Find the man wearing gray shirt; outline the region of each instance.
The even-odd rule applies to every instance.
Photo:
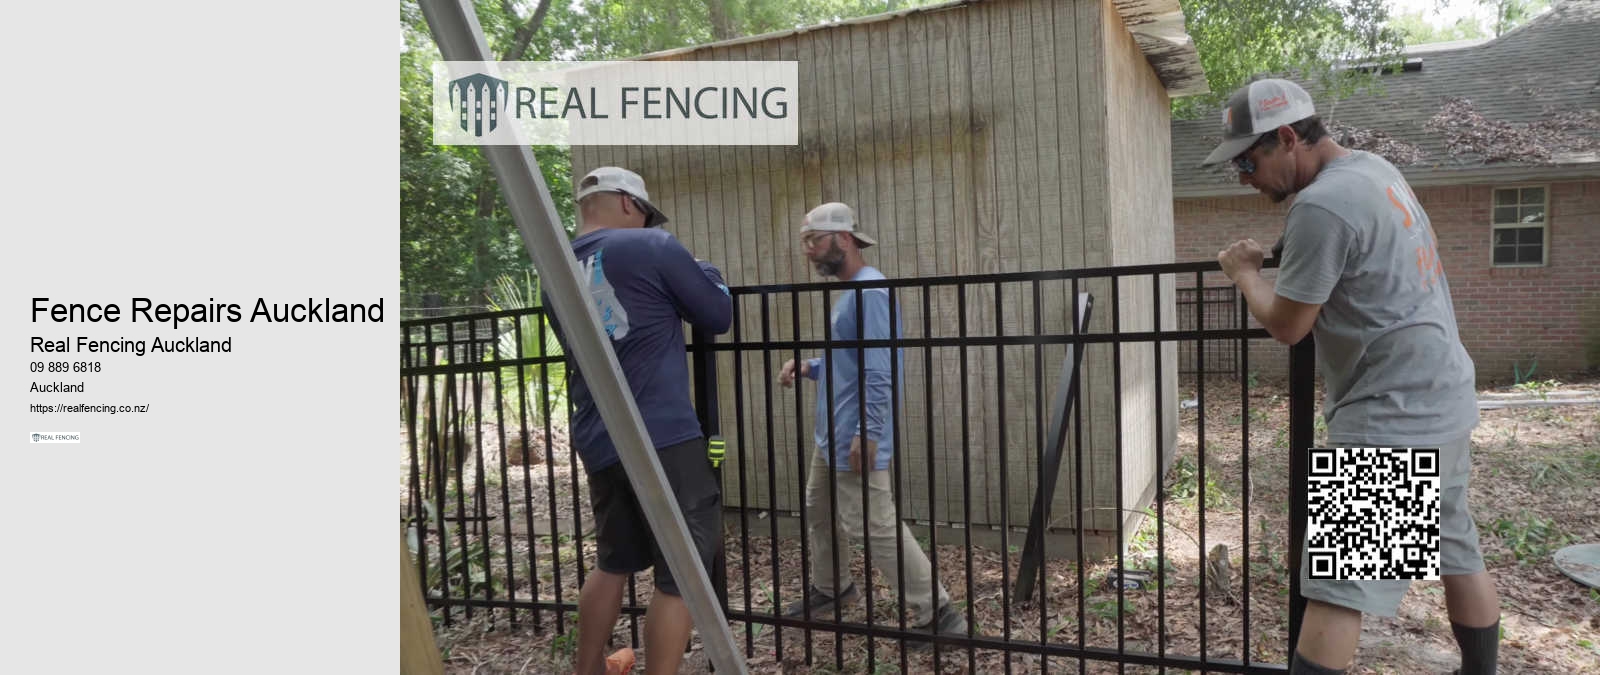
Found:
[[[1450,292],[1430,221],[1399,171],[1378,155],[1343,148],[1327,135],[1308,93],[1288,80],[1262,79],[1234,92],[1223,112],[1224,140],[1204,164],[1232,161],[1242,182],[1280,202],[1296,195],[1287,216],[1276,285],[1260,276],[1265,252],[1253,239],[1236,242],[1217,256],[1225,274],[1238,286],[1255,318],[1280,342],[1293,345],[1314,332],[1319,369],[1324,378],[1327,443],[1335,447],[1440,448],[1440,559],[1449,616],[1463,659],[1462,674],[1495,673],[1499,612],[1494,582],[1485,569],[1466,499],[1470,465],[1470,433],[1478,422],[1474,365],[1459,339]],[[1309,579],[1307,556],[1301,556],[1301,588],[1308,602],[1290,673],[1344,673],[1356,652],[1363,613],[1394,617],[1410,582]]]

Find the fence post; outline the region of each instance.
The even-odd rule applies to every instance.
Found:
[[[697,328],[692,331],[691,352],[696,413],[703,432],[707,439],[720,435],[720,419],[716,354],[709,348],[715,341],[715,337]],[[728,611],[725,540],[719,531],[717,543],[717,551],[710,574],[713,587],[724,612]],[[719,466],[714,471],[720,494],[723,487],[723,473]]]
[[[682,513],[675,500],[637,406],[593,303],[588,301],[588,290],[530,145],[518,140],[517,145],[485,145],[480,147],[498,181],[526,249],[549,292],[555,314],[570,338],[570,352],[592,389],[594,399],[650,527],[677,582],[710,661],[723,673],[748,673],[707,572],[700,561]],[[454,77],[467,74],[451,62],[488,63],[491,72],[495,67],[472,3],[461,0],[420,0],[421,9],[447,69]]]
[[[1301,562],[1308,516],[1307,485],[1309,474],[1309,450],[1314,445],[1315,403],[1315,348],[1313,339],[1310,334],[1289,349],[1289,467],[1290,471],[1289,502],[1290,611],[1288,654],[1293,654],[1297,644],[1307,600],[1301,594]]]

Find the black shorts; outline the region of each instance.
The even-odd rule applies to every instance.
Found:
[[[596,521],[597,565],[602,571],[619,574],[630,574],[654,567],[655,588],[665,593],[679,596],[679,591],[664,557],[657,544],[621,462],[589,475],[591,502]],[[676,498],[702,563],[709,575],[720,543],[722,530],[720,489],[708,458],[706,440],[698,438],[657,450],[659,461]]]

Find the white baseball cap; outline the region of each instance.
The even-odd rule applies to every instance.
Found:
[[[852,234],[858,241],[862,249],[876,244],[876,240],[860,231],[854,217],[853,209],[845,204],[837,202],[829,202],[816,207],[806,214],[801,232],[846,232]]]
[[[637,173],[618,167],[600,167],[587,174],[579,183],[579,191],[574,198],[577,202],[592,194],[603,192],[617,192],[627,194],[636,199],[647,213],[645,227],[658,227],[668,222],[668,218],[650,201],[643,179]]]
[[[1209,154],[1200,166],[1207,166],[1230,160],[1251,147],[1263,135],[1281,126],[1298,122],[1316,114],[1312,98],[1303,88],[1291,81],[1282,79],[1263,79],[1249,83],[1235,92],[1222,110],[1223,142]]]

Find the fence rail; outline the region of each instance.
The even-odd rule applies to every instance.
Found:
[[[1176,265],[734,288],[735,318],[729,335],[693,340],[693,393],[705,432],[728,439],[721,476],[727,513],[723,552],[712,574],[749,657],[759,650],[812,663],[830,645],[836,669],[863,650],[868,665],[898,662],[901,671],[1048,669],[1051,658],[1079,668],[1147,666],[1230,672],[1282,672],[1301,614],[1297,574],[1304,510],[1301,454],[1311,443],[1310,341],[1290,350],[1287,426],[1254,403],[1250,382],[1220,385],[1190,377],[1199,408],[1180,411],[1178,349],[1192,346],[1196,368],[1207,373],[1207,343],[1234,345],[1238,369],[1249,369],[1246,342],[1270,338],[1244,321],[1242,302],[1232,328],[1178,327],[1178,282],[1218,269],[1214,262]],[[421,569],[425,596],[446,622],[475,615],[567,633],[593,545],[583,469],[562,435],[567,404],[559,375],[565,363],[539,309],[404,320],[400,346],[405,469],[401,516]],[[868,360],[888,364],[894,444],[889,475],[893,522],[912,525],[935,578],[965,614],[970,632],[954,637],[908,624],[904,574],[875,579],[871,537],[856,555],[834,520],[820,530],[864,594],[865,606],[792,619],[780,613],[785,604],[808,599],[813,582],[805,495],[815,442],[815,397],[832,398],[833,378],[787,390],[774,382],[778,367],[788,358],[823,357],[825,370],[853,353],[857,382],[866,381]],[[887,288],[893,336],[833,336],[829,316],[853,295],[857,326],[864,320],[864,296]],[[636,645],[649,573],[631,579],[624,611]],[[827,479],[824,497],[837,515],[839,482]],[[908,541],[895,537],[894,566],[906,566]],[[1024,568],[1037,591],[1013,593]],[[1086,324],[1069,321],[1087,302],[1095,308]],[[862,514],[872,514],[873,491],[861,489]],[[1207,539],[1229,545],[1215,565]],[[860,435],[867,433],[866,400],[859,400]],[[1275,469],[1251,478],[1253,462]],[[1217,620],[1237,628],[1213,632]]]
[[[1180,328],[1187,330],[1204,330],[1208,329],[1237,330],[1246,326],[1241,308],[1243,300],[1233,286],[1221,286],[1179,288],[1177,300]],[[1208,341],[1203,345],[1186,343],[1180,351],[1180,374],[1226,375],[1242,376],[1239,356],[1244,344],[1242,339]],[[1205,352],[1202,357],[1199,353],[1202,348]],[[1204,370],[1199,367],[1203,362]]]

